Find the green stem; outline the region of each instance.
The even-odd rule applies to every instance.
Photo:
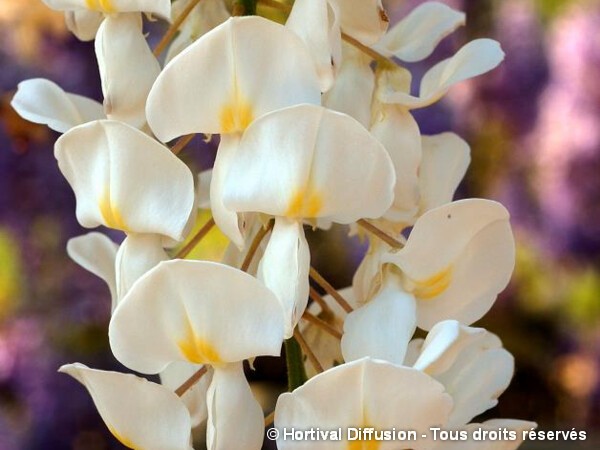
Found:
[[[257,0],[234,0],[233,5],[233,16],[243,16],[256,15],[256,10]]]
[[[303,385],[307,381],[307,377],[304,366],[303,358],[303,354],[300,346],[294,337],[292,337],[284,342],[285,347],[287,371],[288,375],[288,390],[291,392],[298,387]]]

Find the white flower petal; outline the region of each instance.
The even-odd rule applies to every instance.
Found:
[[[169,20],[170,18],[171,5],[170,0],[41,0],[52,9],[63,11],[91,10],[108,14],[132,12],[141,12],[152,13],[157,15],[164,19]]]
[[[273,230],[258,269],[258,278],[270,289],[275,293],[283,308],[285,321],[285,338],[291,337],[295,327],[306,308],[308,301],[309,285],[310,253],[301,223],[283,218],[276,218]]]
[[[172,60],[160,74],[149,95],[147,107],[147,117],[152,130],[161,141],[168,141],[178,136],[196,132],[213,133],[235,133],[243,131],[254,119],[268,112],[298,103],[320,103],[320,92],[318,80],[309,54],[303,43],[294,33],[283,26],[263,18],[255,17],[233,17],[203,36]]]
[[[210,209],[210,186],[212,182],[212,169],[208,169],[203,171],[198,174],[198,180],[197,187],[198,209]]]
[[[392,28],[388,32],[374,47],[387,56],[394,56],[404,61],[411,62],[421,61],[429,56],[441,40],[459,27],[465,25],[465,13],[454,10],[447,5],[439,2],[426,2],[418,6]]]
[[[418,301],[418,326],[427,330],[441,320],[454,319],[466,324],[470,324],[482,317],[490,308],[498,295],[507,285],[514,267],[515,257],[514,241],[509,221],[508,211],[499,203],[479,198],[453,202],[429,211],[417,220],[406,245],[401,251],[382,257],[383,261],[393,263],[403,272],[405,289],[414,294]]]
[[[365,45],[371,45],[378,41],[387,30],[389,24],[389,20],[383,8],[381,0],[328,0],[334,7],[340,16],[341,25],[342,31],[358,40]]]
[[[206,33],[227,20],[231,16],[223,0],[201,0],[193,9],[187,18],[179,28],[179,33],[170,45],[165,61],[169,62],[192,43]],[[172,17],[174,21],[189,4],[191,0],[175,0],[172,5]]]
[[[162,261],[168,260],[169,257],[162,247],[162,240],[160,235],[152,234],[139,234],[135,233],[128,236],[121,245],[117,253],[115,262],[117,295],[117,301],[123,298],[137,280],[143,275]]]
[[[95,39],[99,27],[104,19],[104,15],[100,12],[88,10],[75,10],[71,11],[65,11],[65,22],[68,29],[81,41],[91,41]]]
[[[365,358],[335,367],[312,378],[291,393],[284,393],[279,397],[275,412],[275,427],[280,430],[294,428],[302,430],[316,427],[327,429],[368,426],[381,430],[388,429],[416,430],[419,435],[423,432],[429,432],[430,426],[444,426],[453,402],[449,396],[443,392],[443,387],[432,378],[414,369]],[[276,445],[281,450],[292,449],[348,449],[348,441],[301,441],[283,440],[281,433]],[[429,449],[433,446],[430,439],[421,439],[409,442],[412,449],[419,450]]]
[[[470,147],[464,140],[454,133],[444,133],[433,136],[422,136],[422,158],[419,173],[420,207],[420,214],[439,206],[451,202],[458,185],[462,181],[470,162]]]
[[[174,260],[161,263],[138,280],[115,310],[109,328],[109,336],[112,350],[118,360],[131,369],[144,373],[158,373],[171,363],[177,361],[216,365],[238,361],[260,355],[279,355],[283,336],[283,312],[275,295],[260,282],[246,273],[221,264],[202,261]]]
[[[128,232],[155,233],[177,240],[183,239],[186,225],[194,207],[194,195],[193,176],[187,166],[166,148],[142,132],[123,123],[112,121],[97,121],[76,127],[59,138],[55,145],[55,154],[61,171],[73,189],[77,202],[76,214],[79,222],[85,227],[91,228],[102,225]]]
[[[187,408],[190,414],[192,427],[196,427],[208,418],[207,402],[207,391],[212,379],[213,371],[211,367],[208,367],[206,372],[199,381],[198,381],[182,395],[181,399]],[[203,366],[184,362],[173,362],[165,370],[160,373],[160,380],[163,385],[174,391],[178,388]]]
[[[437,323],[429,332],[425,340],[422,345],[420,355],[413,365],[414,368],[424,371],[432,375],[438,374],[447,370],[456,360],[461,351],[487,332],[484,329],[465,326],[456,321],[450,320]]]
[[[189,413],[179,398],[172,392],[160,385],[129,374],[91,369],[78,363],[61,366],[59,371],[70,375],[83,384],[88,390],[100,415],[113,435],[128,448],[141,448],[149,450],[191,450],[190,441],[191,424]]]
[[[384,216],[388,221],[412,223],[417,212],[419,199],[418,178],[419,167],[421,160],[421,137],[419,128],[411,113],[404,108],[393,105],[381,105],[381,110],[377,116],[371,128],[371,133],[384,145],[392,160],[396,174],[396,184],[394,190],[394,202]]]
[[[54,83],[45,79],[38,78],[23,81],[19,83],[17,91],[10,104],[20,116],[29,121],[46,125],[53,130],[63,133],[76,126],[92,120],[104,118],[104,112],[101,104],[85,97],[67,93]]]
[[[299,36],[306,45],[314,61],[315,67],[320,80],[320,87],[322,92],[329,91],[334,81],[336,72],[341,60],[341,33],[338,15],[331,7],[328,0],[295,0],[285,26]]]
[[[212,171],[209,193],[212,214],[216,224],[223,233],[241,250],[244,246],[245,242],[246,228],[244,225],[242,215],[238,215],[235,210],[230,209],[225,206],[223,197],[226,186],[226,179],[231,167],[238,160],[239,139],[239,135],[235,134],[221,136],[221,139]]]
[[[343,61],[333,85],[323,96],[322,101],[323,106],[333,110],[347,114],[359,121],[365,128],[369,128],[371,121],[371,105],[373,93],[375,85],[375,76],[370,66],[371,59],[361,52],[348,44],[344,44],[343,49]]]
[[[354,119],[349,116],[312,105],[300,105],[270,113],[255,121],[246,131],[242,137],[236,158],[231,165],[225,185],[224,202],[228,208],[238,211],[254,211],[296,219],[321,217],[340,223],[351,223],[363,217],[370,218],[380,217],[392,202],[395,175],[389,156],[381,144]]]
[[[427,72],[422,79],[418,96],[413,96],[404,91],[389,90],[382,95],[382,100],[387,103],[399,104],[411,109],[429,106],[439,100],[454,84],[483,74],[497,67],[504,58],[504,53],[501,49],[499,43],[490,39],[477,39],[466,44],[452,57],[438,63]]]
[[[112,302],[112,311],[116,305],[116,282],[115,263],[118,247],[118,245],[102,233],[95,232],[91,232],[68,240],[67,247],[67,252],[71,259],[85,269],[104,280],[108,286],[110,291]]]
[[[140,13],[130,13],[107,17],[100,27],[95,42],[95,47],[100,73],[104,98],[104,106],[108,118],[121,121],[140,129],[146,124],[145,107],[148,94],[161,69],[159,64],[149,47],[142,30],[142,19]]]
[[[341,343],[342,353],[346,362],[366,357],[384,360],[399,365],[403,364],[408,344],[416,329],[416,303],[413,296],[404,292],[400,286],[392,279],[385,284],[380,292],[370,301],[365,305],[348,314],[344,323],[344,332]]]
[[[264,431],[264,419],[262,410],[252,393],[249,385],[244,375],[242,364],[238,363],[215,369],[212,381],[207,394],[208,413],[207,436],[207,450],[229,450],[233,449],[258,450],[262,447]]]

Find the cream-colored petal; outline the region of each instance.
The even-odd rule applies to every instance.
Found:
[[[109,119],[122,121],[140,130],[146,125],[145,107],[148,94],[161,69],[159,64],[149,47],[142,29],[142,18],[140,12],[110,16],[100,26],[95,42],[95,47],[100,73],[106,114]]]
[[[404,108],[394,105],[381,105],[380,109],[377,114],[371,127],[371,133],[384,145],[392,160],[396,174],[396,182],[394,190],[394,202],[384,216],[388,220],[395,222],[412,223],[418,209],[419,195],[418,176],[421,159],[421,137],[419,128],[411,113]]]
[[[433,136],[422,136],[422,158],[419,170],[420,214],[434,208],[451,202],[458,185],[462,181],[470,162],[470,147],[464,140],[454,133],[443,133]]]
[[[46,4],[53,9],[61,11],[67,11],[90,10],[107,14],[134,12],[143,12],[155,14],[164,19],[169,20],[170,18],[171,4],[170,0],[41,0]]]
[[[213,168],[210,183],[209,195],[212,214],[216,224],[219,228],[239,249],[243,249],[245,243],[246,227],[243,221],[243,214],[237,214],[235,210],[228,208],[224,203],[224,190],[226,189],[227,177],[231,167],[238,160],[239,135],[235,134],[229,135],[222,135]]]
[[[285,25],[303,40],[314,60],[315,68],[320,80],[320,87],[322,92],[326,92],[331,88],[341,61],[341,33],[339,21],[339,16],[330,5],[328,0],[296,0]]]
[[[207,367],[207,372],[199,380],[180,397],[190,413],[192,427],[196,427],[208,418],[207,402],[207,391],[212,379],[213,371],[212,367]],[[186,381],[200,369],[202,365],[193,364],[185,362],[174,362],[168,366],[165,370],[160,373],[161,384],[173,391],[177,389]]]
[[[226,134],[241,132],[256,118],[268,112],[298,103],[320,103],[320,92],[318,79],[309,53],[302,41],[291,31],[276,23],[260,17],[233,17],[204,35],[170,62],[160,74],[149,95],[147,107],[147,118],[152,129],[159,139],[166,142],[178,136],[197,132]]]
[[[344,44],[343,49],[343,61],[340,68],[334,83],[330,90],[323,95],[322,102],[323,106],[333,110],[347,114],[359,121],[365,128],[369,128],[371,123],[371,105],[373,93],[375,85],[375,77],[370,65],[371,60],[361,52],[348,44]]]
[[[71,11],[65,11],[65,22],[68,29],[81,41],[91,41],[95,39],[98,29],[104,18],[104,14],[96,11],[86,10],[75,10]]]
[[[298,220],[304,218],[324,218],[340,223],[350,223],[362,218],[378,218],[388,208],[392,201],[395,176],[390,158],[381,144],[352,117],[317,106],[309,105],[299,105],[268,114],[254,122],[243,134],[237,156],[231,165],[225,185],[224,205],[234,211],[255,211]]]
[[[412,366],[419,370],[424,371],[432,375],[440,374],[446,371],[455,363],[456,359],[463,350],[481,337],[486,333],[485,329],[465,326],[456,321],[450,320],[437,323],[429,332],[421,347],[419,356]]]
[[[79,363],[63,365],[59,371],[70,375],[85,386],[88,390],[100,415],[111,432],[127,448],[151,450],[191,450],[190,442],[191,426],[189,413],[180,399],[172,392],[160,385],[129,374],[91,369]]]
[[[452,57],[438,63],[426,72],[421,82],[418,96],[413,96],[403,90],[399,91],[391,89],[382,95],[382,100],[387,103],[399,104],[411,109],[426,107],[438,101],[454,84],[483,74],[497,67],[504,58],[504,53],[501,49],[499,43],[490,39],[476,39],[466,44]]]
[[[263,442],[264,426],[264,421],[262,409],[251,392],[250,387],[244,375],[242,364],[238,363],[215,369],[212,381],[207,394],[208,413],[207,436],[207,450],[228,450],[233,449],[260,450]]]
[[[387,56],[394,56],[404,61],[411,62],[421,61],[430,55],[441,40],[459,27],[465,25],[465,14],[455,10],[442,2],[424,2],[413,10],[393,27],[387,33],[374,47]]]
[[[117,253],[115,263],[117,295],[117,301],[123,298],[137,280],[160,262],[168,260],[169,258],[162,245],[162,239],[160,235],[152,234],[139,234],[135,233],[129,235],[122,243]],[[117,306],[113,304],[113,310]]]
[[[382,257],[383,261],[392,263],[402,271],[404,278],[404,288],[418,299],[418,327],[428,330],[439,321],[451,319],[470,324],[482,317],[490,308],[498,295],[506,286],[513,271],[515,254],[513,234],[510,227],[508,211],[498,202],[479,199],[469,199],[455,202],[430,210],[417,220],[406,245],[401,251]]]
[[[419,436],[423,431],[429,433],[430,426],[444,426],[452,405],[451,397],[443,392],[443,387],[432,378],[412,368],[402,367],[366,358],[335,367],[314,377],[291,393],[284,393],[279,397],[275,412],[275,427],[280,430],[280,438],[276,441],[279,450],[294,449],[352,449],[347,441],[299,441],[283,440],[283,428],[302,430],[317,427],[324,430],[342,427],[344,439],[347,427],[373,427],[377,429],[417,430]],[[433,445],[429,438],[410,442],[410,448],[417,450],[431,449]],[[381,442],[381,449],[397,448],[397,442]],[[365,448],[369,443],[354,442],[355,448]]]
[[[38,78],[23,81],[19,83],[17,92],[11,101],[11,105],[20,116],[29,121],[46,125],[53,130],[63,133],[78,125],[104,117],[102,105],[90,99],[66,92],[56,84],[49,80]]]
[[[397,281],[390,278],[377,295],[365,305],[348,314],[344,323],[344,332],[341,343],[342,353],[346,362],[366,357],[384,360],[399,365],[403,364],[408,344],[416,329],[416,303],[413,296],[404,292]]]
[[[118,245],[102,233],[95,232],[91,232],[86,234],[69,239],[66,249],[70,258],[82,267],[105,281],[109,288],[113,304],[112,309],[114,309],[116,296],[116,286],[115,263]]]
[[[199,38],[228,19],[230,14],[225,5],[224,0],[201,0],[193,9],[187,18],[179,28],[179,33],[169,47],[166,58],[166,62],[169,62],[182,51]],[[191,0],[175,0],[172,5],[172,16],[174,20],[182,14],[184,9],[188,6]]]
[[[77,202],[76,214],[79,222],[85,227],[91,228],[102,225],[128,232],[160,234],[176,240],[183,239],[188,218],[194,209],[194,195],[193,176],[188,167],[166,148],[142,132],[123,123],[112,121],[97,121],[76,127],[62,136],[55,144],[55,154],[61,171],[73,189]]]
[[[283,337],[283,312],[275,295],[260,282],[246,273],[221,264],[202,261],[175,260],[161,263],[141,277],[133,286],[114,312],[109,328],[109,336],[112,350],[118,360],[131,369],[144,373],[159,373],[169,364],[176,361],[186,361],[198,364],[220,365],[262,355],[279,355]]]
[[[337,11],[340,17],[342,31],[356,39],[365,45],[371,45],[378,41],[384,34],[387,30],[389,24],[389,20],[380,0],[328,0]]]
[[[449,420],[449,426],[458,426],[468,422],[476,416],[495,406],[498,402],[498,398],[508,386],[514,372],[514,359],[508,351],[495,345],[497,339],[494,335],[491,341],[485,336],[464,349],[460,354],[451,368],[434,377],[444,385],[454,401],[454,407]]]
[[[271,290],[275,293],[281,304],[284,312],[285,328],[285,338],[290,338],[293,334],[294,329],[305,310],[308,302],[309,285],[310,253],[301,223],[283,218],[276,218],[273,230],[258,269],[258,278]]]

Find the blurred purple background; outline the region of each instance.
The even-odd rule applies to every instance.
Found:
[[[542,429],[586,429],[591,435],[600,432],[600,35],[600,3],[581,0],[458,0],[445,2],[467,12],[468,25],[445,40],[433,56],[413,69],[418,73],[459,48],[467,39],[490,36],[500,41],[508,57],[499,70],[454,88],[443,102],[415,114],[424,134],[453,130],[472,144],[473,162],[458,197],[486,197],[501,201],[509,208],[518,244],[518,263],[511,285],[481,324],[498,334],[516,358],[517,369],[513,383],[487,417],[512,417],[537,421]],[[106,332],[109,316],[110,297],[104,283],[71,262],[64,251],[67,239],[85,232],[74,219],[74,196],[57,169],[51,148],[58,134],[21,120],[8,105],[19,80],[36,77],[50,78],[66,90],[102,100],[92,43],[78,43],[64,30],[63,17],[36,0],[0,0],[0,450],[121,448],[104,427],[86,391],[68,377],[55,373],[61,364],[77,361],[103,369],[119,368],[109,351]],[[348,283],[363,247],[347,248],[349,242],[339,232],[324,238],[321,232],[310,237],[316,265],[340,287]],[[421,1],[387,1],[391,20],[397,20]],[[599,448],[590,441],[583,444],[530,444],[529,448]],[[183,157],[192,164],[199,159],[190,153],[201,146],[194,143]],[[266,368],[262,378],[280,378],[281,371]]]

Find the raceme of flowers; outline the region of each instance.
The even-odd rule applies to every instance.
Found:
[[[77,221],[85,228],[108,227],[125,233],[120,245],[96,231],[71,239],[66,249],[73,260],[105,281],[112,297],[112,314],[108,334],[114,357],[133,372],[160,375],[160,384],[129,374],[91,369],[77,362],[59,368],[86,386],[109,431],[126,446],[135,449],[175,450],[192,448],[191,429],[206,421],[206,443],[210,450],[260,449],[266,426],[322,429],[355,426],[426,431],[431,427],[460,429],[509,427],[516,430],[534,427],[533,423],[505,418],[472,425],[472,419],[495,405],[513,375],[514,361],[495,334],[470,326],[487,312],[509,281],[516,257],[508,213],[501,204],[483,199],[451,200],[471,161],[469,145],[453,132],[423,137],[410,111],[436,103],[455,84],[494,69],[505,57],[497,41],[474,39],[426,72],[416,93],[411,90],[411,73],[402,63],[425,60],[443,38],[465,23],[465,15],[439,2],[425,2],[392,27],[379,0],[296,0],[292,7],[269,0],[264,3],[288,17],[284,25],[244,10],[256,2],[233,2],[233,15],[223,0],[43,0],[49,7],[64,12],[68,27],[80,40],[94,40],[104,99],[103,104],[65,91],[47,79],[32,79],[21,82],[11,105],[24,118],[63,133],[54,146],[58,167],[75,193]],[[368,239],[369,249],[348,288],[336,292],[311,266],[304,226],[327,230],[335,222]],[[291,391],[280,395],[274,414],[265,417],[244,375],[243,362],[262,355],[279,356],[285,342]],[[176,155],[194,134],[221,135],[213,169],[195,175]],[[213,224],[231,241],[222,263],[185,259],[191,248],[180,246],[186,239],[198,246]],[[306,442],[278,439],[277,448],[388,449],[391,443],[370,441]],[[513,449],[522,442],[438,442],[429,438],[410,443],[412,449]],[[173,22],[169,31],[153,52],[144,34],[142,16]],[[213,218],[193,236],[199,209],[209,209]],[[328,292],[324,297],[309,287],[310,277]],[[417,327],[428,332],[426,339],[413,339]]]

